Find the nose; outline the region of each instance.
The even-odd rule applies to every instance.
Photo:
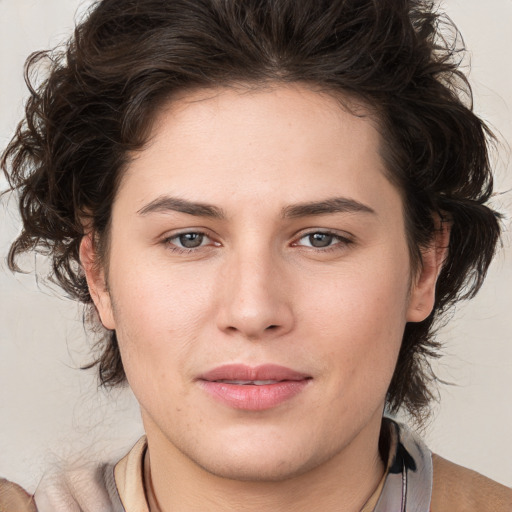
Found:
[[[284,268],[272,254],[259,251],[250,255],[237,254],[225,262],[225,268],[220,280],[220,289],[221,301],[218,310],[218,328],[229,334],[237,334],[247,339],[255,341],[278,337],[290,331],[294,323],[294,317],[292,308],[293,298],[290,288],[287,284]]]

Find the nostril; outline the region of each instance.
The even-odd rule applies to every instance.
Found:
[[[267,327],[266,330],[274,330],[278,328],[278,326],[276,325],[271,325]]]

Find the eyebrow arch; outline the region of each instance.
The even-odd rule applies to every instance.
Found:
[[[218,219],[225,219],[225,214],[221,209],[215,206],[204,203],[193,202],[186,200],[169,196],[160,196],[141,208],[137,213],[143,216],[152,213],[174,211],[196,216],[213,218]]]
[[[368,206],[352,199],[340,197],[336,197],[316,202],[311,202],[292,205],[285,207],[282,211],[283,218],[293,218],[328,214],[335,213],[360,213],[377,214],[374,210]]]

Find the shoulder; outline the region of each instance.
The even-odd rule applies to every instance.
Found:
[[[88,464],[77,467],[69,467],[64,470],[45,475],[39,484],[34,496],[38,512],[69,512],[77,510],[82,510],[92,512],[99,512],[107,510],[114,512],[122,510],[119,500],[113,474],[114,465],[110,463]]]
[[[10,481],[0,478],[0,512],[70,512],[80,510],[91,512],[103,512],[107,510],[111,512],[120,512],[124,510],[120,501],[114,478],[114,464],[99,464],[55,472],[45,475],[39,483],[35,494],[31,495],[18,485]]]
[[[18,485],[2,478],[0,478],[0,512],[36,512],[36,509],[33,497]]]
[[[512,489],[504,486],[478,473],[448,461],[437,455],[433,454],[433,487],[431,507],[431,512],[512,512]]]
[[[83,462],[70,464],[65,468],[46,473],[39,482],[34,496],[28,493],[20,486],[0,477],[0,512],[70,512],[80,510],[91,512],[120,512],[124,510],[119,492],[122,491],[126,500],[138,499],[137,503],[145,504],[145,494],[142,481],[142,463],[147,441],[144,435],[135,445],[125,457],[119,461],[104,463],[91,463]],[[137,510],[148,510],[141,505]]]

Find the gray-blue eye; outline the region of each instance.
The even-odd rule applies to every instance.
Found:
[[[178,236],[179,243],[185,248],[191,248],[189,249],[200,247],[203,243],[205,236],[201,233],[186,233]]]
[[[187,231],[189,232],[176,233],[175,235],[169,236],[163,240],[168,249],[175,252],[194,252],[200,249],[205,249],[208,247],[219,247],[220,243],[211,238],[209,235],[201,231]]]
[[[309,240],[312,246],[315,247],[326,247],[332,244],[333,240],[335,239],[333,235],[325,233],[315,233],[310,235],[309,236]]]
[[[301,245],[308,246],[316,248],[322,248],[330,246],[335,242],[336,242],[340,239],[331,233],[315,232],[316,233],[311,233],[301,238]]]

